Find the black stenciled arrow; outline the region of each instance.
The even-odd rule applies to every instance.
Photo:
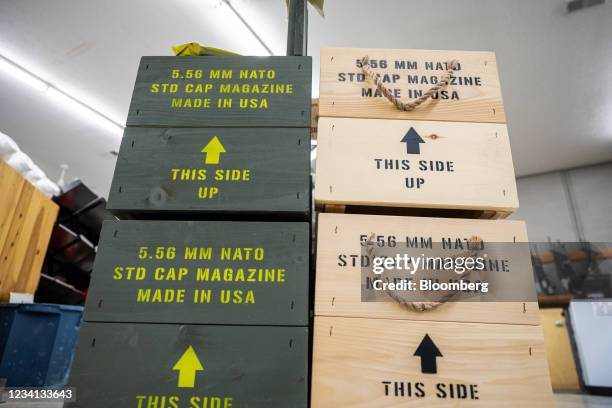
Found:
[[[426,334],[413,355],[421,357],[421,369],[422,373],[427,374],[437,374],[437,364],[436,357],[444,357],[440,351],[428,334]]]
[[[406,144],[407,154],[420,154],[420,144],[425,142],[417,132],[416,132],[412,126],[403,138],[402,138],[401,142]]]

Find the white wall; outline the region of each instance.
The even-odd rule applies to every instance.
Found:
[[[549,237],[553,241],[578,241],[581,235],[586,241],[597,242],[612,242],[612,163],[605,164],[540,175],[517,178],[520,209],[509,218],[526,221],[531,242],[546,242]],[[572,213],[574,207],[575,218]]]

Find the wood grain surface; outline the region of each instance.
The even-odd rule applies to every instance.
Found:
[[[309,270],[309,223],[263,222],[124,221],[106,221],[103,227],[84,316],[85,321],[202,324],[291,325],[304,326],[308,324]]]
[[[444,237],[463,238],[468,239],[473,236],[479,236],[485,243],[522,242],[528,242],[525,224],[521,221],[452,219],[417,217],[402,217],[322,213],[318,218],[315,301],[315,315],[324,316],[367,317],[373,318],[467,322],[524,324],[539,325],[538,303],[535,299],[535,289],[528,251],[520,265],[527,265],[519,273],[516,284],[528,289],[533,299],[521,302],[487,302],[471,301],[449,302],[433,310],[422,312],[415,312],[394,301],[362,302],[361,287],[364,285],[360,263],[353,264],[349,262],[344,266],[339,260],[339,255],[344,254],[349,261],[352,255],[360,256],[362,252],[360,237],[364,235],[368,236],[372,233],[385,237],[394,235],[399,243],[407,237],[431,237],[434,242],[439,241]]]
[[[107,208],[117,213],[127,213],[138,217],[144,213],[153,213],[157,216],[190,214],[197,216],[226,213],[239,215],[282,216],[305,220],[309,217],[311,201],[310,184],[310,142],[307,128],[126,128],[116,166]],[[217,153],[216,163],[206,163],[212,153]],[[210,151],[206,149],[212,145],[220,150]]]
[[[317,205],[334,204],[393,207],[482,210],[513,212],[518,206],[515,177],[507,129],[504,124],[487,124],[429,121],[349,119],[343,118],[321,118],[319,122],[315,198]],[[404,142],[406,135],[418,138]]]
[[[366,118],[435,120],[448,121],[504,123],[506,120],[498,74],[495,53],[489,52],[394,49],[348,48],[322,48],[321,54],[320,102],[319,116]],[[438,99],[430,100],[410,112],[400,111],[383,97],[374,97],[362,96],[362,89],[376,91],[376,86],[372,80],[363,78],[358,62],[367,54],[370,58],[372,70],[384,77],[388,73],[390,82],[385,83],[386,87],[399,90],[400,100],[413,100],[417,95],[410,95],[409,91],[425,91],[431,87],[435,80],[445,73],[445,68],[435,64],[455,59],[459,61],[460,69],[455,71],[454,75],[457,79],[465,77],[471,78],[472,85],[451,84],[445,90],[452,96],[454,91],[459,99]],[[386,68],[380,67],[380,61],[386,61]],[[433,63],[433,69],[427,69],[427,63]],[[416,80],[416,84],[408,82]]]
[[[373,408],[413,406],[418,407],[552,407],[553,403],[541,327],[522,325],[425,322],[316,316],[314,326],[312,401],[312,408]],[[427,333],[442,356],[436,358],[436,373],[422,373],[420,357],[414,354]],[[465,395],[462,390],[452,398],[449,390],[459,384],[464,385],[468,390]],[[395,381],[404,385],[403,397],[398,383],[398,397],[395,391]],[[424,394],[419,397],[414,383],[420,383]],[[386,395],[384,382],[388,382],[389,389]],[[408,395],[409,382],[412,394]]]
[[[309,127],[311,118],[311,57],[286,57],[142,57],[127,119],[127,126],[196,127]],[[247,71],[246,79],[240,77],[242,71]],[[282,93],[276,85],[284,87]],[[253,89],[252,85],[258,85],[258,90]],[[243,107],[240,103],[247,101]],[[229,89],[222,89],[227,85]]]
[[[29,293],[33,294],[36,290],[40,279],[42,266],[53,227],[59,210],[58,206],[19,174],[4,162],[0,161],[0,300],[9,300],[10,292]]]
[[[143,408],[147,407],[216,408],[244,407],[261,408],[279,407],[288,408],[303,408],[307,406],[308,386],[308,329],[304,327],[282,327],[162,324],[84,323],[81,329],[74,363],[68,386],[76,388],[76,402],[65,404],[66,408]],[[175,367],[190,346],[202,369],[195,371],[192,386],[178,386],[180,372]],[[175,398],[174,406],[168,401]]]

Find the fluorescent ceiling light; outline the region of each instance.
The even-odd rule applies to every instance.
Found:
[[[266,51],[269,55],[273,56],[274,54],[270,48],[263,40],[242,15],[236,9],[229,0],[223,0],[222,3],[226,5],[234,14],[240,21],[244,26],[261,45]]]
[[[243,13],[242,6],[244,6],[235,0],[208,0],[208,5],[214,8],[218,14],[218,15],[224,22],[226,27],[233,27],[237,25],[236,29],[244,32],[244,34],[240,33],[240,35],[233,29],[233,33],[236,38],[240,38],[241,42],[249,41],[250,45],[253,50],[262,49],[263,52],[273,57],[274,54],[267,42],[263,40],[263,36],[258,33],[251,24]]]
[[[50,84],[34,74],[3,56],[0,54],[0,69],[35,89],[48,95],[52,100],[68,109],[74,113],[83,117],[102,128],[107,130],[116,135],[121,135],[123,131],[123,127],[87,104],[75,98]]]
[[[43,92],[47,90],[48,84],[38,78],[5,58],[6,57],[0,56],[0,70],[4,71],[17,79],[39,91]]]
[[[46,93],[49,97],[57,103],[63,106],[74,113],[82,117],[87,118],[90,122],[94,123],[100,127],[106,129],[114,134],[121,135],[123,128],[117,124],[91,108],[70,96],[55,88],[49,87]]]

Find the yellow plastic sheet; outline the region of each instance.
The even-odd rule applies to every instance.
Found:
[[[240,56],[238,54],[225,50],[207,46],[202,45],[196,42],[192,42],[172,47],[173,51],[176,56]]]

